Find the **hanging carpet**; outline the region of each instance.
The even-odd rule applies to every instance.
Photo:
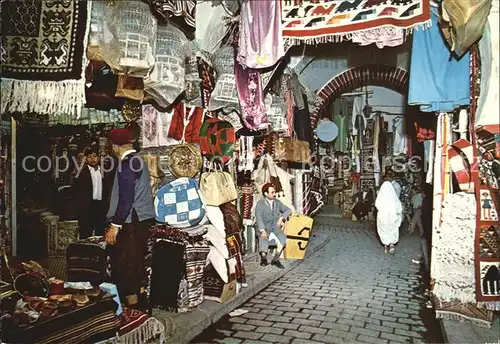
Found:
[[[334,0],[327,2],[321,2],[314,0],[281,0],[282,22],[283,39],[293,44],[300,44],[304,42],[308,44],[315,44],[342,40],[345,38],[350,39],[354,33],[384,27],[400,28],[410,32],[413,28],[428,25],[430,21],[430,13],[429,0]]]
[[[83,63],[87,39],[90,2],[84,1],[46,1],[24,0],[2,2],[1,9],[3,21],[1,50],[2,96],[1,112],[34,112],[44,114],[58,114],[79,115],[85,100],[85,83]]]

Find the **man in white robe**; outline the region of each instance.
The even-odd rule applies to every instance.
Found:
[[[377,231],[384,246],[384,253],[389,253],[394,254],[395,250],[395,245],[399,240],[399,228],[403,218],[401,202],[390,180],[386,180],[382,185],[377,195],[375,206],[377,209]]]

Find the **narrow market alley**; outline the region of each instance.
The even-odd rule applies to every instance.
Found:
[[[432,308],[426,308],[424,279],[425,265],[416,261],[423,261],[421,238],[403,233],[394,255],[384,254],[375,231],[367,229],[344,229],[333,226],[334,219],[319,218],[314,230],[331,235],[329,243],[322,249],[240,307],[249,312],[239,317],[225,317],[194,339],[192,343],[382,343],[430,343],[443,342]]]

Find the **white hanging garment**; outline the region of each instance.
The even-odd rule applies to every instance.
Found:
[[[408,150],[408,142],[404,127],[404,117],[398,117],[393,119],[392,123],[393,127],[393,155],[396,156],[402,154],[406,154]]]
[[[211,1],[198,1],[196,5],[196,21],[195,42],[199,51],[213,55],[221,47],[224,37],[228,34],[229,26],[224,24],[224,18],[230,15],[222,3],[216,5]]]

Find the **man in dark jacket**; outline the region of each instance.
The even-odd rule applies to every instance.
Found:
[[[101,168],[99,155],[97,150],[89,147],[84,150],[86,161],[77,175],[74,181],[74,193],[78,211],[79,231],[80,239],[84,239],[94,235],[104,235],[106,213],[108,206],[109,187],[105,173]]]
[[[355,216],[356,216],[357,220],[361,220],[361,221],[365,220],[366,216],[372,211],[374,202],[373,192],[368,186],[364,185],[362,191],[354,195],[355,201],[356,202],[352,211]]]
[[[149,235],[149,227],[153,222],[155,215],[149,172],[146,164],[133,148],[133,134],[130,129],[115,129],[110,131],[108,137],[111,142],[114,155],[119,159],[112,190],[108,214],[109,226],[106,233],[106,242],[115,246],[112,258],[112,278],[117,286],[120,296],[128,307],[146,310],[147,302],[145,291],[147,279],[144,261]]]

